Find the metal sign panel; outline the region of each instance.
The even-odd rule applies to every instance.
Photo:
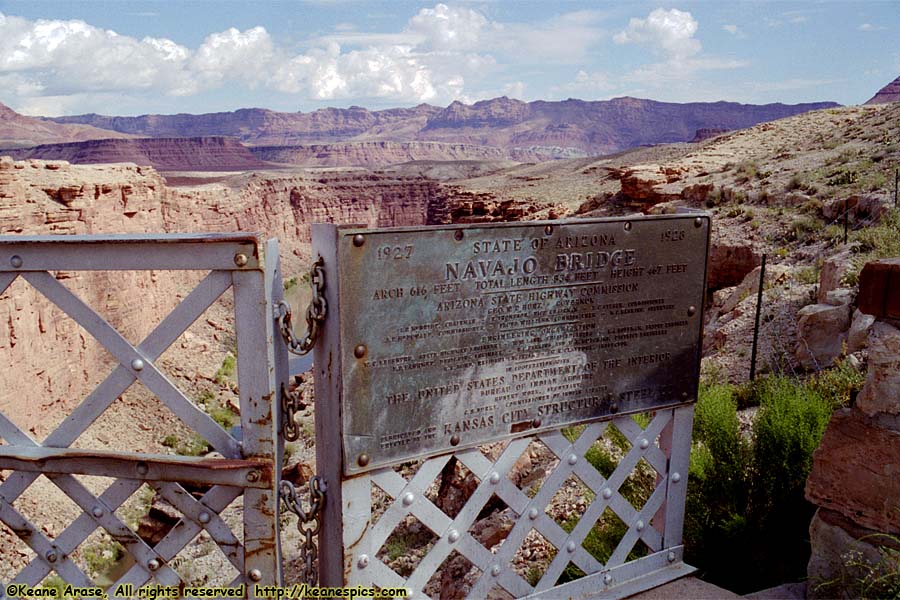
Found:
[[[456,448],[481,444],[525,432],[532,433],[579,422],[685,403],[695,400],[699,369],[709,227],[708,216],[669,215],[626,219],[577,220],[391,229],[337,229],[338,289],[344,468],[348,474]],[[329,282],[334,281],[333,265],[327,265]]]

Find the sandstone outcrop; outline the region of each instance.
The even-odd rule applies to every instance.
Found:
[[[748,274],[761,263],[761,256],[749,242],[741,242],[722,239],[713,239],[710,250],[708,264],[707,289],[713,291],[741,283]]]
[[[900,432],[883,427],[857,410],[846,408],[836,412],[829,423],[819,448],[815,451],[812,470],[807,482],[806,497],[817,505],[839,513],[858,524],[870,530],[900,534],[900,479],[895,475],[900,469]]]
[[[881,412],[900,415],[900,367],[900,330],[889,323],[878,321],[872,325],[868,341],[868,360],[869,368],[866,384],[858,395],[857,406],[865,413],[871,416]]]
[[[853,253],[850,248],[846,248],[827,258],[823,264],[820,274],[819,285],[817,296],[817,301],[822,304],[827,303],[827,297],[828,293],[841,287],[841,282],[847,273],[852,267]]]
[[[327,144],[272,146],[255,146],[248,149],[260,160],[285,164],[323,167],[348,166],[381,167],[414,161],[485,161],[512,160],[530,162],[549,160],[557,157],[552,150],[517,148],[506,149],[497,147],[433,142],[401,142],[383,141],[337,142]]]
[[[890,277],[897,262],[879,261],[866,265],[860,278],[859,310],[873,313],[877,318],[871,328],[868,341],[868,378],[853,407],[837,410],[829,422],[820,445],[814,453],[812,469],[806,484],[806,498],[819,507],[810,529],[812,551],[807,574],[812,584],[810,598],[853,597],[860,592],[851,588],[868,571],[870,575],[879,563],[896,570],[896,558],[886,563],[881,546],[896,547],[895,539],[900,532],[900,384],[900,330],[884,318],[884,298],[896,296],[900,290],[900,280]],[[854,564],[861,569],[860,573],[847,572]]]
[[[15,161],[0,158],[0,234],[66,234],[245,231],[259,231],[279,238],[285,277],[304,272],[309,262],[309,222],[363,223],[372,226],[425,224],[432,202],[452,206],[448,198],[454,191],[429,180],[375,175],[369,171],[357,176],[345,173],[288,173],[267,177],[257,174],[239,179],[230,186],[221,185],[202,190],[167,189],[164,179],[152,168],[123,165],[91,167],[75,166],[63,162]],[[111,359],[99,345],[21,279],[0,295],[0,350],[16,369],[0,369],[0,410],[24,428],[53,425],[46,420],[68,412],[108,371]],[[130,341],[138,343],[179,300],[179,295],[201,275],[188,272],[97,272],[57,273],[57,277],[92,306]],[[22,394],[24,381],[33,393]]]

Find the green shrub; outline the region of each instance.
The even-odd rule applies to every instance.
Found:
[[[236,357],[230,353],[226,355],[221,366],[215,375],[215,381],[221,385],[225,384],[234,375],[236,368]]]
[[[854,232],[850,236],[850,241],[856,244],[857,255],[852,259],[852,268],[847,271],[842,280],[843,285],[854,286],[858,283],[859,274],[866,262],[880,259],[900,256],[900,213],[894,209],[887,212],[877,225],[866,227]]]
[[[815,265],[802,267],[794,272],[794,279],[800,283],[805,284],[817,284],[819,281],[821,269]]]
[[[840,367],[836,372],[810,384],[782,377],[761,378],[744,386],[703,384],[696,407],[684,536],[686,561],[700,568],[704,579],[742,594],[804,577],[809,556],[808,528],[814,507],[805,500],[804,487],[811,465],[813,450],[818,446],[837,397],[824,397],[820,391],[827,381],[848,382],[841,387],[851,389],[852,376]],[[761,405],[754,419],[752,439],[742,436],[737,412],[739,402],[743,405]]]
[[[803,242],[814,236],[817,232],[821,230],[822,224],[821,220],[810,215],[801,215],[794,218],[790,224],[788,234],[789,238],[795,240]]]

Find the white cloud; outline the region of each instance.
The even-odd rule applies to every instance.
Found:
[[[480,13],[474,10],[466,8],[451,8],[444,4],[437,4],[433,9],[422,8],[418,14],[410,19],[407,29],[412,33],[421,35],[424,39],[421,45],[424,50],[452,51],[473,49],[478,45],[482,30],[488,26],[488,20]]]
[[[645,18],[630,18],[628,28],[614,35],[614,41],[620,44],[635,43],[649,46],[661,57],[662,61],[641,66],[623,77],[623,81],[658,86],[684,81],[690,84],[691,78],[700,71],[733,69],[747,66],[747,61],[702,55],[702,43],[694,37],[699,28],[699,24],[688,11],[656,9]],[[737,34],[741,32],[736,26],[725,25],[724,30]]]
[[[884,30],[887,28],[880,25],[876,25],[869,23],[864,23],[857,28],[859,31],[863,31],[867,32]]]
[[[653,10],[646,19],[636,18],[631,18],[627,29],[616,34],[613,39],[618,44],[635,43],[648,45],[669,58],[677,60],[693,56],[701,51],[701,42],[693,37],[698,29],[698,23],[689,12],[676,9],[666,10],[660,8]]]
[[[536,23],[496,22],[474,7],[440,4],[420,9],[398,30],[391,32],[362,32],[352,22],[338,23],[328,35],[280,44],[261,26],[210,33],[197,47],[188,47],[166,38],[150,37],[139,39],[76,20],[32,20],[0,14],[0,96],[20,109],[57,114],[87,108],[107,113],[99,99],[121,107],[131,101],[155,102],[160,96],[185,97],[225,88],[272,90],[314,100],[372,99],[405,103],[430,102],[441,103],[478,97],[488,90],[520,96],[525,92],[524,83],[492,83],[500,65],[528,67],[553,63],[584,65],[590,52],[609,36],[600,26],[607,14],[597,10],[573,11]],[[676,38],[662,40],[665,48],[693,43],[671,41]],[[580,85],[597,86],[599,82],[592,79]]]

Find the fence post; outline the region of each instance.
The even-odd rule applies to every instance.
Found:
[[[767,255],[763,254],[762,259],[757,298],[754,330],[753,337],[751,357],[750,378],[752,382],[755,378],[758,339],[762,301],[762,296],[764,284],[766,261]]]
[[[898,185],[900,185],[900,169],[895,169],[895,179],[894,200],[895,208],[899,207],[898,206]]]
[[[266,280],[273,275],[264,271],[267,261],[277,258],[268,256],[260,243],[260,269],[233,272],[235,323],[237,341],[238,373],[244,458],[273,457],[277,452],[276,409],[278,398],[276,383],[274,344],[275,329],[272,311],[272,284]],[[275,480],[270,489],[246,489],[244,495],[244,518],[245,576],[248,582],[248,598],[255,598],[254,584],[281,585],[278,501],[278,484]]]

